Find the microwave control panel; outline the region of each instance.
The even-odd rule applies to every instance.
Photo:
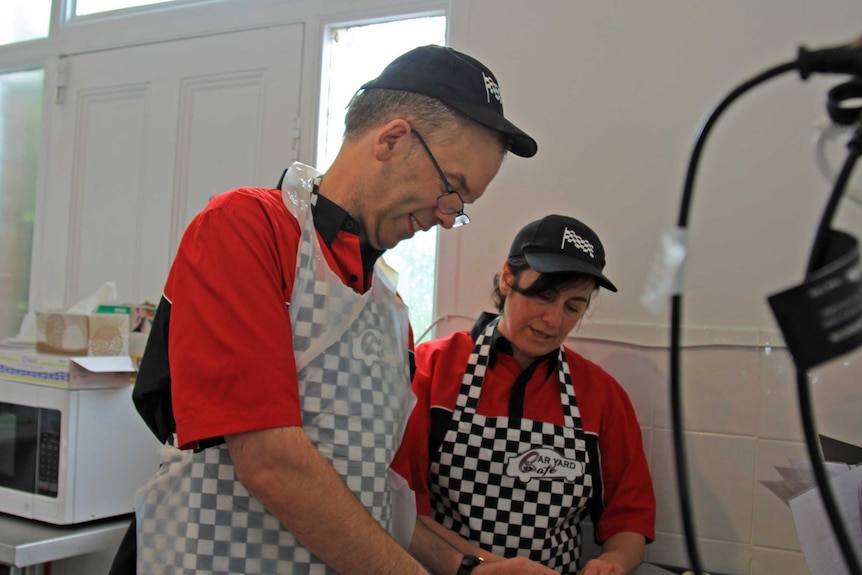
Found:
[[[57,497],[58,493],[60,448],[61,415],[59,411],[50,409],[40,409],[40,431],[39,435],[37,493],[44,496]]]

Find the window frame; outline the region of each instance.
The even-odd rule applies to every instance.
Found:
[[[329,85],[328,63],[332,60],[333,35],[340,30],[427,18],[443,18],[443,33],[438,42],[445,44],[449,29],[450,17],[446,10],[439,10],[403,11],[386,16],[360,19],[341,19],[328,21],[322,25],[320,39],[320,64],[317,69],[318,73],[316,101],[315,106],[315,122],[313,132],[313,149],[314,165],[321,169],[325,169],[321,155],[324,151],[325,138],[335,138],[328,120],[332,107],[341,105],[341,101],[330,104],[324,93]],[[392,267],[401,268],[402,273],[398,291],[411,309],[411,323],[416,337],[431,332],[436,321],[438,303],[436,295],[439,274],[440,228],[436,227],[433,230],[434,238],[414,237],[406,242],[413,242],[417,249],[424,251],[428,249],[427,241],[433,242],[433,280],[429,301],[422,300],[418,305],[409,292],[411,280],[415,281],[412,276],[414,268],[411,266],[406,269],[398,265]],[[382,256],[391,265],[396,259],[405,260],[399,255],[408,248],[403,242]],[[414,242],[425,240],[420,247]],[[343,121],[339,127],[343,129]],[[432,232],[419,232],[426,234]]]

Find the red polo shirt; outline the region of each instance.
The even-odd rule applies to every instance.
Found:
[[[186,229],[163,292],[171,307],[168,345],[174,413],[180,447],[194,446],[197,440],[260,429],[302,424],[289,311],[300,237],[299,223],[285,206],[279,189],[241,188],[215,196]],[[358,236],[345,228],[359,228],[343,210],[320,197],[315,220],[325,259],[346,284],[363,293],[370,283],[370,265],[364,266]],[[320,215],[330,225],[321,227],[318,221]]]
[[[596,449],[600,465],[599,483],[602,500],[598,507],[601,514],[595,530],[600,542],[614,534],[623,531],[641,532],[650,542],[655,538],[655,502],[651,479],[643,448],[641,430],[628,395],[615,379],[597,365],[566,347],[566,355],[588,444]],[[454,409],[469,356],[474,347],[474,341],[468,332],[456,332],[448,337],[421,344],[416,348],[416,373],[412,382],[417,401],[393,468],[406,478],[416,492],[417,509],[420,514],[429,515],[431,510],[431,495],[428,487],[429,443],[435,434],[439,440],[441,412],[446,418]],[[477,412],[486,416],[508,416],[513,387],[523,371],[511,355],[500,350],[502,346],[494,346],[496,350],[485,376]],[[550,357],[554,368],[539,365],[527,382],[523,405],[523,418],[563,425],[563,415],[556,361]]]

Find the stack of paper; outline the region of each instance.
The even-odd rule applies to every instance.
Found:
[[[791,461],[788,467],[775,466],[782,479],[760,482],[790,506],[803,552],[812,575],[851,575],[839,546],[822,502],[821,494],[817,488],[810,462],[804,461]],[[857,558],[862,562],[862,463],[862,448],[826,437],[821,436],[821,444],[831,487],[849,537],[855,548]]]

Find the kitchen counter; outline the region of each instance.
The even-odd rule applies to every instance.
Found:
[[[631,575],[676,575],[676,572],[669,570],[653,564],[647,563],[642,563]]]
[[[64,526],[53,525],[0,513],[0,565],[15,567],[26,567],[100,551],[118,546],[130,522],[131,514],[76,525]]]
[[[119,544],[129,525],[131,514],[71,526],[58,526],[0,513],[0,565],[15,567],[27,567],[116,548]],[[644,562],[632,575],[676,575],[680,571],[671,571],[662,567]]]

